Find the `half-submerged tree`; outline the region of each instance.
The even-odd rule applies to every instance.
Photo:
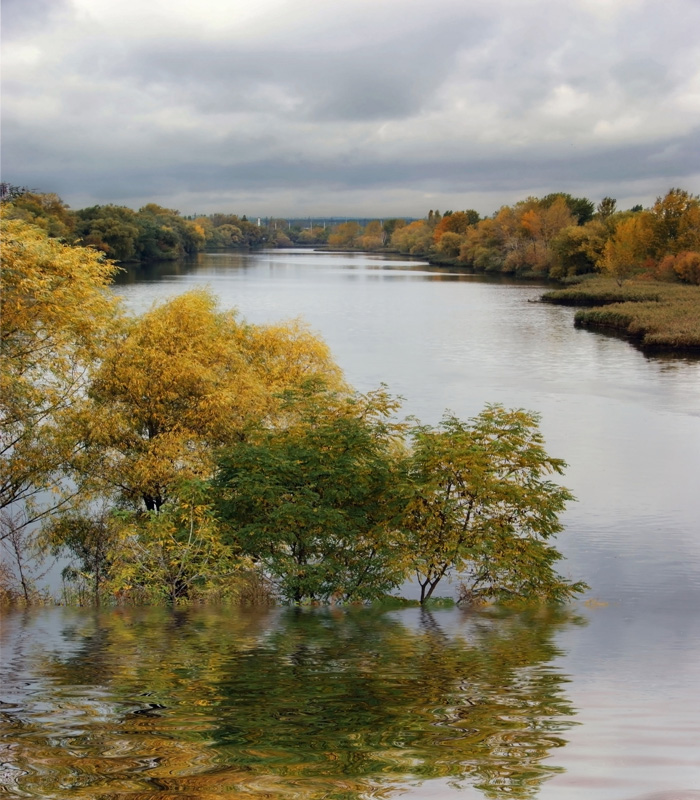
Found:
[[[416,577],[421,588],[421,602],[427,601],[445,575],[457,574],[462,582],[461,599],[476,602],[491,599],[502,602],[532,601],[562,601],[587,587],[582,583],[569,583],[555,572],[553,566],[562,556],[547,540],[563,529],[558,516],[573,495],[549,479],[552,474],[561,474],[566,464],[546,454],[537,415],[523,410],[507,410],[498,405],[491,405],[467,423],[447,414],[438,428],[422,426],[415,429],[411,472],[415,490],[408,515]]]
[[[262,429],[222,453],[214,488],[225,539],[256,560],[275,581],[282,596],[290,602],[373,600],[400,584],[406,572],[408,554],[400,527],[406,498],[402,491],[399,429],[390,419],[398,404],[383,390],[359,396],[314,390],[288,395],[290,422],[284,429]]]

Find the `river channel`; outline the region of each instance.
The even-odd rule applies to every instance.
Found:
[[[562,614],[503,614],[497,611],[336,609],[273,610],[51,609],[4,615],[0,725],[5,793],[14,797],[117,799],[343,798],[541,798],[545,800],[629,800],[656,792],[700,790],[700,360],[646,356],[623,340],[573,328],[573,309],[538,303],[542,286],[474,276],[391,257],[294,251],[202,254],[195,264],[166,266],[115,288],[134,311],[195,286],[209,285],[225,308],[236,307],[245,319],[257,323],[300,317],[325,339],[350,383],[363,392],[384,383],[404,400],[403,411],[435,424],[446,409],[466,419],[491,402],[538,411],[549,453],[569,463],[563,482],[578,498],[563,515],[566,528],[556,542],[566,558],[559,571],[591,585],[585,597]]]

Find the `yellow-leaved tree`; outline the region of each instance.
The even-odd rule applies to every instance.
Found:
[[[261,327],[240,322],[235,311],[220,310],[213,295],[207,290],[197,290],[175,297],[128,322],[123,333],[105,352],[89,389],[94,408],[85,434],[87,463],[94,476],[126,501],[150,511],[159,511],[181,481],[205,478],[211,474],[213,449],[241,438],[249,424],[267,420],[270,425],[280,404],[279,396],[310,381],[336,387],[342,384],[341,374],[324,343],[298,322]]]
[[[235,590],[234,574],[250,564],[221,542],[216,520],[199,488],[213,472],[216,449],[243,439],[251,426],[271,428],[288,423],[290,411],[283,399],[288,392],[311,386],[345,390],[342,377],[325,344],[299,322],[262,326],[243,323],[234,310],[220,310],[212,293],[201,288],[173,298],[126,322],[120,335],[105,350],[88,389],[93,409],[84,423],[85,465],[95,488],[119,508],[121,524],[117,539],[109,554],[112,592],[135,598],[164,598],[171,602],[193,596],[192,591]]]
[[[81,492],[81,482],[67,483],[64,476],[83,451],[79,427],[74,424],[87,405],[86,389],[89,369],[109,338],[118,316],[118,300],[106,289],[117,267],[92,249],[69,246],[49,236],[45,230],[21,220],[11,219],[2,221],[3,254],[0,275],[1,298],[0,339],[0,509],[3,513],[1,536],[46,517],[50,513],[66,505]]]
[[[617,225],[613,234],[605,244],[601,258],[598,264],[599,268],[615,279],[619,285],[643,269],[646,261],[651,258],[654,234],[652,216],[647,212],[639,212],[622,219]]]

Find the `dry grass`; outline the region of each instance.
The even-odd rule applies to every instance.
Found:
[[[621,287],[612,279],[595,278],[564,289],[549,292],[542,297],[545,302],[591,307],[576,312],[575,325],[589,329],[615,332],[630,338],[645,350],[667,350],[689,352],[700,352],[700,287],[638,281],[625,282]]]

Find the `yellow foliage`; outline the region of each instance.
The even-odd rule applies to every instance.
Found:
[[[618,224],[612,237],[606,242],[600,262],[599,267],[616,279],[620,284],[636,272],[640,271],[646,258],[650,255],[653,239],[652,221],[649,214],[642,212],[623,219]]]
[[[17,219],[2,222],[3,254],[0,278],[2,288],[0,398],[0,509],[20,501],[27,502],[44,490],[61,486],[61,472],[70,466],[78,445],[77,433],[72,423],[84,404],[87,371],[102,349],[117,317],[118,301],[106,289],[117,267],[92,249],[68,246],[48,236],[44,230]],[[57,497],[51,504],[61,503]]]
[[[176,480],[209,476],[212,466],[212,448],[235,441],[252,422],[273,421],[283,393],[313,382],[336,388],[343,386],[341,374],[324,343],[299,322],[264,326],[247,325],[238,320],[234,311],[220,311],[212,294],[204,290],[195,290],[155,307],[141,317],[131,320],[121,337],[108,348],[90,389],[95,408],[88,424],[88,439],[93,449],[101,453],[101,478],[132,500],[143,499],[148,509],[159,509]]]

